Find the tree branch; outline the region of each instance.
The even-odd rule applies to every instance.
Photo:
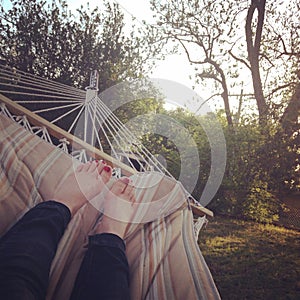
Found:
[[[238,57],[233,54],[231,49],[230,48],[229,53],[233,58],[242,63],[248,68],[251,69],[250,65],[244,60]]]
[[[290,86],[295,85],[298,83],[296,82],[292,82],[279,86],[271,91],[266,97],[267,98],[271,97],[272,95],[280,90],[284,89]]]
[[[215,94],[214,94],[210,96],[210,97],[203,101],[199,107],[196,111],[195,114],[200,110],[201,110],[201,109],[205,103],[206,103],[211,99],[217,96],[223,96],[219,93]]]
[[[221,84],[222,84],[222,80],[217,77],[216,74],[211,73],[203,71],[203,72],[197,75],[198,77],[202,78],[206,78],[213,79]]]
[[[204,64],[206,63],[204,59],[204,61],[196,61],[192,60],[190,54],[188,50],[184,44],[182,39],[176,38],[182,46],[185,52],[190,63],[199,64]]]

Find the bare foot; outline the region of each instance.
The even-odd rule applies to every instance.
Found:
[[[79,165],[76,170],[77,171],[71,173],[59,186],[52,196],[52,200],[60,202],[66,205],[70,210],[72,217],[76,211],[88,201],[94,197],[101,192],[105,184],[110,180],[112,173],[111,167],[102,162],[93,161],[88,163]]]
[[[117,235],[123,239],[127,232],[128,227],[128,223],[119,220],[130,219],[130,217],[134,215],[134,207],[131,205],[122,205],[123,200],[133,203],[135,202],[135,194],[134,187],[130,183],[130,178],[124,177],[115,182],[106,196],[104,207],[104,214],[102,219],[95,229],[94,234],[107,233],[112,233]],[[119,218],[111,218],[112,215],[116,215],[115,211],[117,211]],[[117,201],[111,201],[115,199]]]

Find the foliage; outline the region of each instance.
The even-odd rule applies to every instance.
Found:
[[[278,106],[277,108],[278,112],[282,111],[282,107],[285,107],[294,92],[299,77],[300,47],[300,5],[299,1],[294,0],[286,2],[267,1],[266,10],[266,19],[262,37],[261,60],[260,67],[264,74],[264,92],[266,96],[266,100],[270,103],[275,102]]]
[[[227,164],[226,171],[223,182],[216,197],[209,206],[217,212],[249,218],[262,222],[275,222],[281,209],[280,198],[283,194],[291,192],[296,186],[295,182],[299,175],[298,165],[299,163],[299,153],[297,152],[296,139],[298,135],[291,137],[284,134],[279,135],[278,125],[265,126],[263,133],[260,124],[256,121],[244,120],[239,126],[235,128],[235,132],[224,129],[227,145]]]
[[[284,134],[280,135],[276,124],[264,127],[264,131],[261,130],[261,126],[256,119],[243,119],[239,125],[234,128],[234,132],[228,128],[224,114],[221,110],[217,116],[225,134],[227,150],[227,164],[223,181],[217,194],[209,206],[216,214],[226,214],[255,220],[260,222],[271,223],[277,220],[281,208],[280,197],[285,193],[292,191],[295,187],[295,180],[300,177],[297,170],[299,155],[295,138],[299,139],[298,135],[292,138]],[[181,108],[173,111],[165,111],[166,115],[176,120],[185,128],[196,143],[200,159],[200,172],[197,184],[192,194],[195,198],[199,200],[209,176],[211,165],[211,151],[209,142],[201,123],[209,124],[209,116],[195,116]],[[163,137],[145,136],[144,141],[150,151],[163,155],[168,164],[169,171],[176,177],[180,172],[181,157],[177,155],[178,149]],[[187,162],[189,168],[194,168],[192,159]],[[184,145],[186,152],[190,151],[188,145]]]
[[[224,102],[224,107],[228,124],[232,125],[232,119],[233,110],[231,97],[240,96],[240,104],[238,113],[245,111],[245,105],[251,98],[256,100],[257,104],[256,108],[260,114],[260,119],[274,120],[274,114],[282,116],[290,101],[295,88],[298,83],[299,49],[300,42],[299,35],[299,1],[294,0],[287,2],[279,1],[236,1],[182,0],[160,1],[152,0],[151,3],[162,37],[173,40],[178,43],[186,54],[188,62],[195,67],[196,83],[209,86],[211,91],[210,99],[217,99],[221,96]],[[255,88],[251,88],[248,82],[250,77]]]
[[[99,87],[101,91],[123,80],[141,77],[150,66],[147,59],[155,57],[160,49],[160,43],[151,43],[153,33],[149,31],[146,35],[138,28],[132,26],[129,37],[125,30],[124,16],[117,5],[105,0],[102,9],[96,8],[91,10],[88,5],[86,10],[82,5],[75,15],[69,9],[66,1],[60,0],[54,0],[50,3],[42,0],[11,0],[12,8],[7,11],[1,6],[0,31],[0,59],[6,64],[31,73],[81,88],[88,86],[90,71],[95,70],[100,70],[100,82]]]
[[[196,116],[183,109],[165,111],[160,94],[152,90],[144,92],[141,86],[129,90],[125,84],[115,91],[115,84],[128,80],[133,84],[135,78],[141,78],[150,66],[149,59],[157,56],[163,44],[171,39],[179,42],[186,53],[189,62],[195,66],[197,84],[213,81],[211,98],[222,97],[225,109],[217,112],[227,142],[227,165],[223,182],[210,207],[217,213],[224,213],[265,222],[273,222],[277,218],[280,207],[279,197],[284,193],[299,189],[300,136],[298,116],[300,111],[299,54],[299,3],[295,0],[290,1],[283,10],[279,1],[266,2],[265,19],[259,35],[259,50],[256,55],[264,95],[268,108],[265,112],[268,121],[262,126],[256,114],[251,115],[245,104],[254,91],[241,92],[238,110],[235,115],[230,105],[230,95],[236,95],[238,89],[244,89],[244,80],[251,74],[244,32],[246,16],[249,11],[248,2],[196,0],[151,1],[158,20],[160,34],[154,33],[155,28],[149,25],[147,33],[133,26],[129,37],[125,32],[124,17],[118,6],[105,0],[102,8],[88,9],[81,7],[75,15],[69,11],[66,1],[54,0],[50,3],[39,0],[11,0],[12,7],[8,12],[1,8],[0,31],[0,59],[4,63],[34,74],[83,88],[88,85],[89,74],[92,69],[100,70],[100,91],[106,91],[100,95],[124,124],[140,116],[146,116],[131,128],[151,152],[162,159],[168,170],[178,179],[183,157],[189,157],[194,146],[184,138],[186,130],[196,144],[200,157],[200,165],[196,166],[192,157],[186,162],[189,168],[199,168],[200,172],[193,196],[199,200],[210,174],[211,160],[211,151],[209,142],[202,124],[213,127],[209,115]],[[165,124],[166,118],[176,120],[183,130],[178,130],[175,123]],[[171,138],[175,133],[179,144],[174,143]],[[119,103],[119,99],[129,100],[123,105]],[[158,130],[164,127],[164,135]],[[254,18],[249,25],[254,25]],[[185,149],[183,154],[179,149]],[[197,51],[191,49],[196,46]]]
[[[230,50],[230,37],[233,37],[235,33],[236,19],[231,20],[232,16],[237,16],[236,1],[216,1],[202,0],[186,1],[182,0],[160,1],[153,0],[151,3],[157,19],[157,23],[161,30],[161,35],[167,39],[171,39],[179,43],[186,53],[189,63],[195,66],[196,76],[196,83],[211,81],[213,84],[214,96],[221,96],[223,100],[228,124],[231,126],[233,122],[230,110],[228,77],[236,77],[235,71],[225,73],[225,67],[229,62],[230,57],[223,56]]]
[[[211,85],[211,95],[206,101],[222,96],[224,104],[224,111],[219,111],[219,118],[222,123],[227,145],[227,166],[223,182],[214,200],[210,205],[214,211],[250,218],[265,222],[271,222],[276,220],[280,207],[279,197],[283,194],[299,188],[299,141],[300,88],[299,77],[299,48],[300,44],[299,33],[299,1],[293,0],[287,3],[280,1],[238,1],[180,0],[160,1],[152,0],[151,3],[162,37],[176,41],[186,54],[187,61],[195,66],[196,84],[215,82]],[[202,157],[209,156],[210,147],[198,138],[197,143]],[[198,184],[196,194],[202,193],[199,187],[207,178],[209,167],[205,165],[201,170],[205,175]],[[234,97],[239,96],[239,103],[235,114],[231,106],[230,95]],[[253,115],[245,103],[252,99],[257,100]],[[202,137],[202,130],[196,126],[195,131]],[[244,84],[251,79],[254,85]]]
[[[243,208],[244,216],[256,221],[264,223],[272,223],[279,220],[279,215],[280,205],[277,200],[274,196],[268,189],[266,182],[258,181],[254,181],[249,191],[246,199],[243,204]]]
[[[145,135],[143,138],[144,145],[155,155],[162,156],[168,170],[174,177],[178,179],[181,171],[181,165],[184,164],[187,169],[192,169],[196,168],[200,170],[196,187],[192,191],[193,196],[199,199],[204,188],[210,172],[210,152],[208,139],[199,119],[203,122],[209,121],[209,116],[203,116],[198,118],[189,112],[181,108],[177,108],[176,110],[166,111],[160,111],[162,118],[155,118],[152,129],[150,128],[150,134]],[[195,145],[200,156],[200,165],[195,165],[195,161],[192,157],[195,155],[194,150]],[[155,132],[155,128],[163,128],[163,135],[155,134],[151,134],[151,132]],[[185,174],[185,179],[186,185],[189,185],[189,178],[193,174]],[[173,142],[175,138],[176,143]]]
[[[125,122],[133,116],[150,111],[162,105],[160,101],[150,99],[148,95],[157,95],[154,90],[140,98],[136,96],[144,86],[134,86],[134,94],[123,88],[113,100],[109,97],[115,97],[113,93],[109,95],[114,86],[124,82],[132,82],[143,77],[151,68],[154,62],[153,58],[158,56],[163,43],[153,43],[152,39],[155,34],[151,28],[146,31],[134,25],[126,27],[124,16],[119,6],[107,0],[101,2],[101,7],[90,9],[89,4],[82,6],[74,12],[70,12],[67,1],[61,0],[43,1],[39,0],[10,0],[12,8],[8,9],[1,5],[0,16],[0,63],[10,66],[29,73],[83,89],[89,86],[90,71],[99,70],[99,89],[105,101],[110,102],[125,98],[131,101],[127,106],[118,110],[118,116]],[[74,121],[74,114],[56,124],[63,128],[67,128]],[[43,116],[49,120],[54,120],[61,111],[57,110]],[[38,109],[31,103],[26,106],[32,110]],[[147,99],[143,101],[133,101],[136,99]],[[103,146],[107,151],[107,145]]]
[[[119,104],[116,109],[112,109],[115,116],[121,123],[125,125],[127,130],[129,130],[130,134],[136,139],[136,143],[140,143],[146,135],[150,141],[148,132],[151,127],[151,120],[151,115],[160,111],[163,111],[163,102],[158,98],[146,98],[136,99],[132,96],[132,101],[125,102],[124,104]],[[108,138],[112,143],[116,137],[111,135],[113,134],[110,131],[109,125],[104,123],[103,125],[105,133],[105,138],[104,136],[104,132],[100,131],[100,135],[102,142],[102,146],[105,152],[110,153],[111,151],[110,146],[105,142]],[[135,147],[128,149],[128,140],[119,140],[119,145],[123,147],[127,151],[131,150],[131,151],[135,152]],[[149,143],[156,146],[157,148],[162,146],[158,139]],[[154,151],[154,146],[152,146],[150,150]],[[109,98],[104,99],[107,101]]]

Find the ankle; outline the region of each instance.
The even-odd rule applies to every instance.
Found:
[[[108,233],[114,234],[118,236],[123,239],[124,239],[127,224],[114,220],[108,217],[104,216],[102,221],[98,224],[95,230],[95,234]]]

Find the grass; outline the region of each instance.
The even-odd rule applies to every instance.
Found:
[[[208,226],[200,231],[199,240],[199,246],[206,260],[221,295],[221,299],[240,299],[300,299],[300,232],[295,230],[291,230],[276,226],[259,224],[252,222],[237,220],[221,217],[215,217],[208,225]]]

